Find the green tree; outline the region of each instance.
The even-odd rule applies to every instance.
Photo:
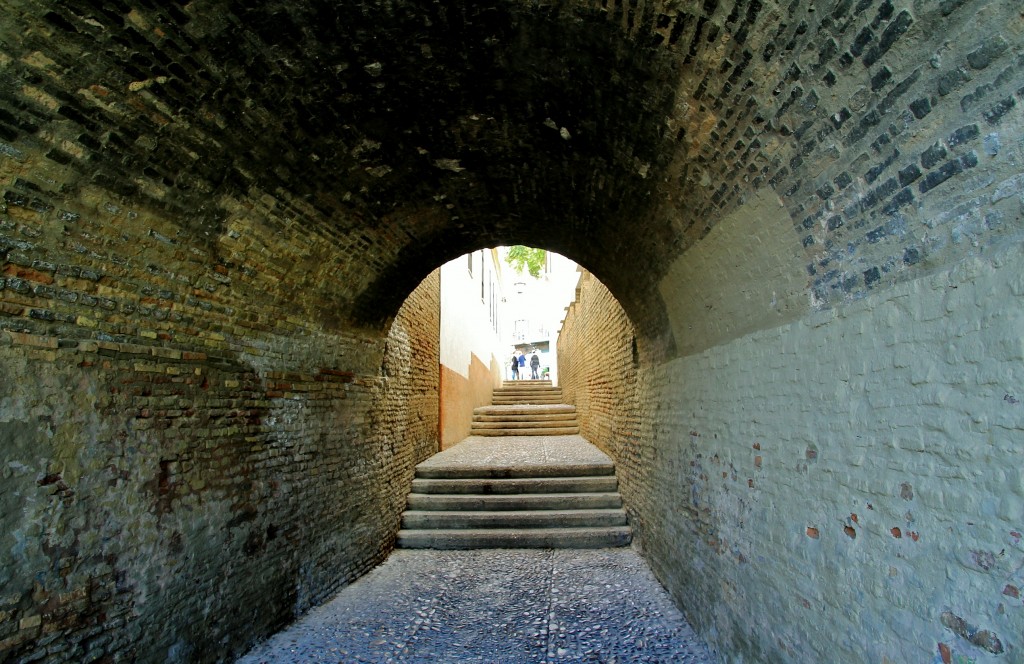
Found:
[[[521,245],[515,245],[510,248],[506,258],[507,263],[513,267],[517,272],[522,273],[525,268],[532,277],[539,278],[546,261],[546,250],[534,248]]]

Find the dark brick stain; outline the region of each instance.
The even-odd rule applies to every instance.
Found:
[[[1016,106],[1016,100],[1010,96],[1001,100],[986,110],[983,115],[987,123],[991,125],[998,124],[1005,115]]]
[[[929,147],[925,152],[921,154],[921,165],[926,169],[930,169],[942,161],[948,154],[946,149],[943,145],[936,143]]]

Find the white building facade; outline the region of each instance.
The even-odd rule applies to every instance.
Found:
[[[540,373],[557,384],[557,337],[567,308],[574,298],[579,272],[575,262],[547,251],[545,266],[539,278],[517,272],[506,262],[507,248],[480,249],[447,263],[440,268],[440,447],[444,450],[469,435],[474,407],[491,404],[493,389],[512,377],[510,363],[514,352],[525,354],[526,360],[520,379],[530,379],[530,358],[535,352],[540,360]]]
[[[511,357],[505,358],[508,334],[503,279],[503,266],[498,249],[481,249],[453,260],[440,267],[441,298],[440,335],[440,436],[442,450],[458,442],[469,434],[473,409],[478,406],[491,404],[492,388],[500,386]]]
[[[535,278],[525,273],[511,273],[510,278],[511,283],[507,299],[509,324],[508,349],[510,355],[513,350],[526,354],[526,373],[519,378],[527,379],[531,376],[529,364],[530,357],[536,352],[541,362],[541,373],[557,384],[557,337],[568,306],[573,301],[580,274],[576,263],[558,254],[547,252],[544,269],[539,277]],[[511,378],[510,367],[505,367],[505,379]]]

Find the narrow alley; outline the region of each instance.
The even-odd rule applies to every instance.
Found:
[[[493,391],[492,405],[474,409],[474,435],[418,464],[395,552],[380,566],[242,658],[238,664],[268,664],[316,661],[347,662],[477,662],[511,664],[523,662],[674,662],[686,664],[710,664],[715,660],[635,548],[629,548],[630,536],[611,458],[576,433],[578,429],[574,407],[560,403],[561,390],[546,381],[515,381]]]
[[[455,482],[478,483],[447,496],[442,508],[431,512],[420,500],[416,513],[446,516],[448,530],[436,531],[428,542],[404,530],[399,533],[399,547],[420,546],[414,550],[399,548],[379,567],[241,659],[239,664],[322,661],[343,662],[480,662],[513,664],[521,662],[671,662],[705,664],[715,661],[634,548],[587,548],[603,528],[586,527],[574,515],[592,519],[603,510],[592,508],[610,497],[620,506],[618,495],[583,490],[572,495],[547,493],[537,483],[555,479],[562,487],[611,465],[609,458],[578,435],[517,435],[470,437],[418,465],[417,471],[428,477],[460,477]],[[609,542],[598,538],[596,546],[609,546]],[[414,511],[406,511],[406,528]],[[487,480],[467,479],[489,475]]]

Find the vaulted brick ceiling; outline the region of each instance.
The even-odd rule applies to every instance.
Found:
[[[838,129],[846,118],[820,106],[818,89],[836,84],[831,62],[840,51],[834,38],[858,22],[875,17],[844,57],[877,60],[907,29],[910,20],[888,3],[842,1],[824,16],[810,2],[765,10],[760,0],[684,2],[558,2],[433,0],[244,2],[216,0],[123,3],[119,0],[21,2],[22,10],[5,16],[6,33],[22,57],[6,65],[5,94],[16,100],[0,118],[2,139],[48,141],[50,160],[80,172],[79,181],[62,184],[66,198],[78,187],[95,186],[174,218],[215,254],[232,212],[224,202],[268,195],[278,232],[289,237],[312,233],[329,238],[354,269],[349,292],[335,294],[332,307],[340,319],[376,326],[388,319],[418,280],[443,261],[480,246],[519,242],[547,247],[576,259],[604,280],[643,329],[661,329],[665,320],[656,285],[674,257],[693,244],[746,192],[771,183],[788,195],[811,184],[791,177],[809,155],[833,161],[837,155],[815,148],[820,137]],[[808,71],[793,63],[799,53]]]
[[[598,6],[519,2],[331,2],[320,0],[249,3],[216,0],[134,4],[64,0],[39,11],[46,21],[34,26],[36,16],[18,15],[28,54],[35,49],[53,59],[62,81],[38,81],[58,102],[43,119],[31,106],[9,120],[8,130],[30,131],[52,118],[72,125],[73,141],[89,153],[85,175],[93,183],[137,201],[145,198],[185,219],[194,231],[215,238],[223,232],[219,197],[243,194],[255,186],[267,192],[284,191],[316,209],[300,221],[328,234],[366,236],[372,254],[378,232],[398,234],[398,257],[381,252],[382,274],[355,306],[367,321],[394,312],[390,303],[441,261],[478,246],[507,242],[534,243],[571,255],[609,278],[641,262],[653,269],[674,249],[681,231],[669,224],[651,225],[646,218],[678,135],[667,128],[683,61],[664,47],[679,40],[688,16],[655,15],[650,4],[610,16]],[[692,35],[694,54],[707,42]],[[716,7],[711,1],[696,11],[702,16]],[[628,228],[623,220],[648,222]]]

